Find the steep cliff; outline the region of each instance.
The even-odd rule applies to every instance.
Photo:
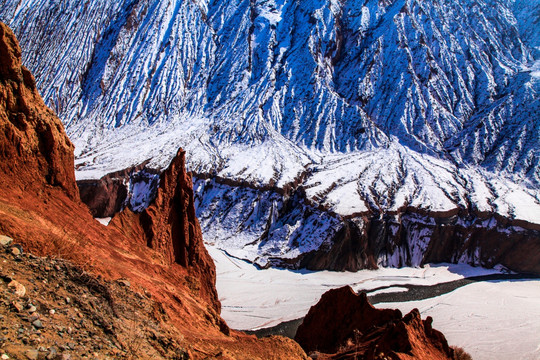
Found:
[[[259,340],[241,333],[231,332],[219,315],[219,304],[215,288],[215,272],[213,264],[202,243],[201,233],[194,212],[190,178],[184,167],[184,155],[182,151],[164,174],[155,203],[148,208],[145,217],[131,213],[122,214],[112,226],[106,227],[94,220],[86,206],[80,202],[75,182],[72,146],[64,132],[58,118],[44,105],[35,88],[30,73],[21,66],[20,50],[14,35],[6,25],[0,23],[0,123],[4,131],[0,137],[0,234],[9,236],[26,251],[55,258],[64,258],[83,269],[83,279],[92,279],[84,272],[92,272],[97,279],[113,280],[127,279],[133,291],[145,294],[158,304],[154,313],[155,320],[164,328],[172,327],[183,347],[189,350],[193,358],[281,359],[285,356],[295,359],[304,359],[305,355],[298,345],[289,340],[278,338]],[[134,328],[144,327],[144,324],[135,324]]]
[[[10,177],[2,176],[1,180],[4,188],[4,182],[9,181],[13,185],[17,185],[25,189],[29,187],[34,191],[46,185],[56,186],[62,189],[72,200],[77,201],[79,197],[72,164],[74,160],[73,152],[74,148],[64,131],[63,125],[56,115],[45,105],[38,92],[34,78],[30,72],[21,64],[21,50],[11,30],[5,25],[1,23],[0,28],[0,100],[0,151],[2,158],[0,165],[0,171]]]
[[[160,254],[164,264],[178,264],[196,274],[197,284],[190,284],[200,289],[202,295],[214,308],[219,313],[220,306],[215,286],[216,274],[214,264],[204,246],[201,229],[195,214],[192,183],[191,175],[185,170],[185,152],[180,149],[168,168],[161,174],[156,196],[149,206],[137,215],[127,209],[112,220],[111,226],[116,227],[120,231],[153,249]]]
[[[70,200],[74,200],[73,206],[79,206],[78,213],[83,216],[81,220],[88,217],[88,212],[80,202],[74,174],[73,159],[73,146],[67,137],[60,121],[45,105],[38,94],[33,78],[29,71],[21,65],[21,51],[12,31],[3,23],[0,28],[1,41],[0,52],[3,65],[0,72],[1,90],[0,106],[2,110],[0,119],[3,130],[1,142],[2,150],[2,182],[6,183],[5,189],[16,186],[23,190],[27,199],[33,197],[36,191],[39,200],[34,207],[39,209],[40,203],[49,201],[44,193],[48,187],[58,187]],[[157,194],[152,206],[146,209],[140,216],[124,221],[118,231],[132,231],[140,226],[143,232],[125,240],[145,244],[164,257],[163,264],[168,266],[175,263],[200,275],[197,279],[204,294],[208,297],[213,308],[219,313],[219,305],[215,288],[215,270],[212,262],[203,245],[201,231],[195,215],[191,177],[185,171],[185,152],[179,151],[178,155],[163,174]]]

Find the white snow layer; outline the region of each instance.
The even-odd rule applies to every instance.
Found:
[[[423,268],[382,268],[378,270],[365,270],[353,273],[349,272],[314,271],[300,270],[296,271],[272,268],[262,270],[250,263],[237,259],[214,247],[206,245],[207,249],[214,260],[217,270],[217,288],[222,306],[222,316],[233,329],[255,329],[273,326],[282,322],[303,317],[312,305],[316,304],[323,293],[333,288],[349,285],[356,291],[375,289],[385,286],[390,286],[411,284],[418,285],[430,285],[460,279],[464,277],[497,273],[497,270],[489,270],[462,264],[458,265],[449,264],[427,265]]]
[[[373,208],[382,212],[409,205],[436,212],[464,206],[540,224],[539,100],[538,61],[537,0],[449,1],[341,1],[299,2],[288,0],[212,2],[206,1],[119,1],[63,2],[61,6],[47,0],[0,0],[0,18],[12,27],[20,40],[25,65],[35,74],[40,93],[65,124],[68,135],[75,144],[79,179],[94,178],[150,160],[149,167],[165,168],[180,145],[187,150],[190,169],[256,185],[286,186],[307,171],[315,171],[304,180],[310,196],[320,198],[321,205],[341,215],[351,215]],[[56,21],[43,22],[43,14]]]
[[[101,224],[105,226],[108,226],[110,222],[112,219],[112,217],[108,217],[104,218],[95,218],[95,220],[96,220]]]
[[[118,140],[111,139],[104,145],[97,144],[94,151],[77,159],[76,165],[84,165],[76,174],[78,180],[98,178],[110,172],[136,165],[147,159],[151,159],[148,166],[152,168],[165,168],[178,147],[186,149],[189,169],[202,173],[212,173],[221,177],[262,187],[272,185],[281,188],[293,182],[307,172],[303,182],[308,198],[339,215],[346,216],[367,212],[370,207],[382,212],[393,211],[403,207],[410,206],[432,212],[444,212],[473,205],[479,211],[494,212],[509,218],[540,224],[540,189],[530,186],[525,186],[516,179],[489,172],[477,166],[458,167],[452,162],[412,151],[395,141],[387,148],[341,154],[322,154],[303,150],[275,131],[271,131],[272,137],[260,143],[249,145],[238,143],[214,144],[209,135],[210,124],[204,119],[182,118],[176,123],[165,124],[140,132],[123,128],[114,133]]]
[[[457,289],[453,292],[429,299],[418,301],[398,303],[380,303],[375,306],[379,308],[399,308],[404,314],[415,308],[419,309],[423,318],[433,316],[433,327],[444,334],[450,345],[456,345],[464,348],[476,360],[504,360],[508,359],[525,360],[536,360],[540,359],[540,285],[540,280],[516,280],[514,281],[495,281],[474,283]]]

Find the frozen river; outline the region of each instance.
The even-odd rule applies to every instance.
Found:
[[[375,271],[345,272],[327,272],[293,271],[281,269],[259,269],[251,264],[234,258],[211,246],[207,247],[217,267],[217,287],[222,306],[222,316],[233,329],[250,330],[275,326],[283,322],[303,317],[311,306],[315,304],[323,293],[332,288],[350,285],[355,291],[365,291],[377,301],[399,301],[391,302],[378,302],[377,307],[399,308],[404,314],[415,307],[419,309],[423,317],[430,316],[434,318],[434,327],[444,333],[451,345],[461,346],[477,360],[488,359],[521,359],[540,360],[540,281],[535,279],[492,280],[488,281],[459,281],[465,278],[500,274],[499,270],[477,268],[466,265],[442,264],[427,266],[422,268],[381,269]],[[432,286],[453,281],[452,285]],[[404,301],[418,298],[424,300]]]

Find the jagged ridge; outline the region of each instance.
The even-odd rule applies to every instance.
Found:
[[[189,167],[204,177],[213,176],[261,189],[276,187],[280,190],[302,184],[310,203],[327,211],[312,228],[329,242],[340,217],[402,212],[410,207],[428,215],[459,213],[500,216],[524,225],[540,223],[538,140],[540,136],[537,59],[538,38],[531,29],[538,14],[527,10],[533,5],[520,1],[437,1],[428,3],[414,0],[321,2],[261,1],[206,2],[112,1],[100,0],[83,6],[74,2],[58,5],[43,1],[1,2],[0,18],[9,20],[27,47],[24,56],[29,67],[39,75],[39,85],[48,103],[60,114],[75,145],[80,178],[97,178],[113,170],[133,167],[150,158],[149,167],[163,170],[181,145],[191,154]],[[208,237],[233,238],[245,225],[245,218],[225,215],[202,224]],[[285,258],[304,250],[292,237],[303,224],[284,222],[274,225],[280,248],[290,243],[294,249]],[[257,226],[253,239],[263,240],[272,218],[247,219]],[[217,194],[201,187],[202,204],[210,204]],[[229,201],[232,209],[243,207],[241,198]],[[200,207],[199,215],[209,214],[211,207]],[[337,214],[338,221],[322,221]],[[287,195],[276,201],[288,204]],[[316,223],[311,214],[306,222]]]
[[[401,359],[454,359],[454,350],[450,348],[443,334],[431,327],[433,319],[429,317],[425,320],[421,319],[418,309],[414,309],[404,317],[399,310],[383,309],[375,309],[369,302],[365,293],[357,295],[349,286],[330,290],[323,295],[318,303],[312,306],[299,328],[296,334],[295,338],[309,354],[315,351],[318,359],[378,359],[382,358]]]

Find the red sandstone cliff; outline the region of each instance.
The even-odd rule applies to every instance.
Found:
[[[3,24],[0,28],[0,153],[1,159],[0,170],[4,175],[0,180],[3,187],[5,180],[24,189],[39,187],[44,184],[60,187],[72,199],[77,201],[79,197],[73,170],[73,146],[65,133],[61,122],[50,109],[46,107],[37,90],[33,76],[26,68],[21,65],[21,50],[10,29]]]
[[[356,295],[349,286],[332,290],[324,294],[319,302],[312,307],[298,330],[295,338],[307,353],[317,351],[318,360],[329,359],[417,359],[434,360],[453,359],[453,351],[449,347],[444,335],[431,327],[432,319],[422,320],[417,309],[402,317],[400,310],[376,309],[369,303],[365,294]]]
[[[159,186],[156,197],[149,207],[139,214],[134,214],[127,209],[114,218],[111,224],[120,231],[155,250],[161,255],[163,264],[178,264],[190,271],[198,281],[192,285],[200,288],[201,294],[213,307],[219,313],[220,305],[215,287],[215,266],[204,246],[201,229],[195,214],[192,182],[191,175],[185,170],[185,151],[180,149],[168,168],[161,174]]]
[[[157,199],[143,214],[136,215],[129,212],[121,215],[107,228],[93,219],[87,207],[80,202],[74,176],[73,147],[64,132],[60,120],[44,104],[36,90],[32,76],[21,64],[21,52],[14,35],[6,25],[0,23],[0,139],[0,234],[10,236],[25,249],[39,254],[65,258],[107,280],[123,278],[129,279],[133,290],[146,293],[163,308],[167,316],[162,325],[178,335],[178,339],[194,358],[239,359],[304,359],[305,355],[296,343],[288,339],[274,338],[258,340],[254,337],[235,332],[231,334],[219,315],[219,305],[214,284],[215,280],[214,266],[203,245],[200,228],[194,215],[192,190],[189,177],[184,168],[184,152],[180,152],[162,177]]]

